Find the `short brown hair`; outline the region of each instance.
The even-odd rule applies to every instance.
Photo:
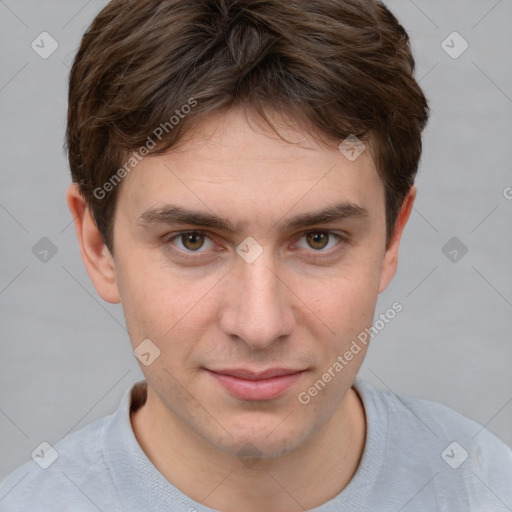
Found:
[[[84,35],[70,74],[66,142],[73,181],[77,182],[109,250],[113,251],[113,221],[118,188],[112,177],[122,178],[130,169],[121,168],[131,153],[145,147],[154,155],[172,148],[201,114],[240,105],[254,109],[272,127],[264,111],[291,112],[330,138],[340,141],[351,135],[370,143],[379,174],[385,187],[387,237],[389,242],[402,202],[416,175],[422,150],[421,134],[430,115],[427,100],[413,76],[415,65],[406,31],[380,1],[367,0],[112,0],[96,17]],[[165,127],[155,147],[148,142],[158,127]],[[194,108],[179,110],[193,101]],[[179,123],[171,123],[170,119],[179,115]]]

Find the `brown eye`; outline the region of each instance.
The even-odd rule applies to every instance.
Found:
[[[196,232],[188,232],[181,235],[181,241],[183,245],[186,249],[191,251],[195,251],[201,248],[204,244],[205,237],[203,234]]]
[[[327,232],[323,232],[311,232],[306,235],[307,242],[310,247],[314,249],[320,250],[325,248],[329,241],[329,235]]]

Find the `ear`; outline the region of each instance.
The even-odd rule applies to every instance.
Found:
[[[395,225],[393,234],[385,253],[382,266],[380,283],[378,293],[384,291],[394,276],[396,272],[398,264],[398,257],[399,247],[403,231],[412,210],[417,191],[415,186],[411,186],[403,202],[398,216]]]
[[[112,303],[120,303],[120,297],[116,281],[115,267],[113,257],[105,244],[102,236],[97,227],[91,212],[79,190],[78,184],[74,183],[68,188],[66,196],[67,203],[74,220],[75,228],[82,257],[86,270],[98,293],[105,301]]]

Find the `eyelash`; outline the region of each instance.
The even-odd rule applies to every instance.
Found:
[[[338,233],[328,230],[317,229],[303,232],[298,237],[293,240],[292,244],[294,244],[302,239],[306,235],[314,233],[322,233],[327,234],[329,238],[334,237],[338,238],[338,243],[335,248],[325,251],[320,250],[316,251],[312,249],[308,252],[312,252],[315,259],[331,257],[335,254],[343,250],[343,245],[349,243],[350,239],[349,235]],[[172,246],[172,242],[183,235],[192,233],[204,236],[214,242],[214,241],[206,231],[198,230],[187,230],[182,232],[173,233],[164,238],[164,244]],[[195,251],[186,251],[173,248],[172,250],[181,258],[189,260],[197,260],[205,251],[194,253],[198,255],[192,255]]]

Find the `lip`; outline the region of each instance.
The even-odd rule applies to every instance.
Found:
[[[237,369],[207,370],[208,373],[230,394],[238,399],[254,401],[271,400],[277,398],[285,393],[301,377],[305,370],[288,369],[278,368],[272,368],[260,372],[256,372],[248,369]]]

